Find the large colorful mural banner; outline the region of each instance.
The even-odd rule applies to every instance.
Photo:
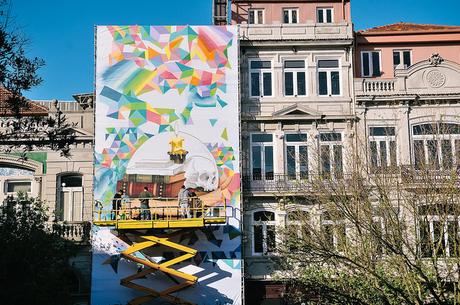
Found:
[[[96,123],[94,195],[96,220],[130,219],[145,219],[142,210],[145,201],[138,199],[149,195],[148,206],[153,209],[157,204],[178,206],[185,190],[200,202],[200,206],[220,208],[224,207],[227,223],[186,230],[175,235],[173,241],[197,250],[197,256],[174,268],[198,277],[198,282],[190,288],[177,292],[176,296],[197,304],[241,304],[241,269],[239,133],[237,38],[236,28],[228,26],[97,26],[96,33]],[[136,241],[136,232],[121,233],[113,228],[94,225],[93,231],[92,305],[125,304],[142,293],[120,286],[120,280],[134,273],[142,267],[125,259],[119,254]],[[133,254],[157,263],[182,255],[170,249]],[[137,280],[139,284],[151,287],[168,287],[172,279],[159,272]],[[113,202],[116,197],[122,197],[120,208],[130,212],[113,213]],[[163,299],[154,299],[150,304],[169,304]],[[133,211],[140,208],[139,216]],[[185,210],[180,213],[193,213]],[[125,191],[121,196],[119,190]]]

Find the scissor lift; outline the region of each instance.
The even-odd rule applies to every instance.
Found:
[[[169,240],[178,230],[198,228],[213,225],[226,224],[226,205],[224,199],[221,206],[205,206],[189,209],[190,218],[183,217],[181,208],[177,206],[177,199],[173,204],[159,205],[147,209],[150,215],[149,219],[133,219],[134,212],[145,212],[141,210],[122,209],[118,211],[110,210],[99,210],[95,211],[94,225],[113,227],[121,233],[147,229],[154,232],[156,228],[163,233],[167,229],[171,229],[169,233],[160,237],[153,235],[139,235],[142,241],[133,243],[120,254],[126,259],[142,265],[144,268],[139,272],[120,280],[120,285],[145,293],[145,295],[133,299],[127,304],[134,305],[143,304],[157,298],[163,298],[174,304],[184,304],[193,305],[193,303],[173,295],[174,294],[193,285],[198,281],[198,277],[172,268],[172,266],[183,262],[192,258],[197,254],[197,250],[182,245]],[[157,271],[162,272],[174,280],[176,284],[164,290],[159,291],[133,282]],[[176,258],[158,263],[148,259],[148,255],[143,252],[157,246],[162,246],[177,250],[183,254]],[[142,253],[142,256],[135,256],[136,252]],[[167,202],[166,198],[161,201]]]

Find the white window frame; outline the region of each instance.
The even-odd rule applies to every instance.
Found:
[[[257,8],[253,8],[255,9],[249,9],[248,12],[248,24],[264,24],[265,18],[265,10],[263,9]],[[250,23],[250,15],[252,11],[254,14],[254,23]],[[262,20],[259,20],[259,16],[258,12],[262,11]]]
[[[343,176],[344,172],[344,158],[345,154],[344,149],[343,132],[341,132],[321,131],[318,136],[320,137],[322,135],[320,134],[336,133],[341,134],[341,141],[322,141],[319,137],[319,146],[320,172],[322,176],[323,174],[323,164],[321,149],[322,146],[329,146],[330,173],[328,173],[333,179],[337,178],[336,175],[336,163],[334,151],[334,147],[337,146],[341,146],[342,159],[341,161],[342,167],[340,172],[341,174],[339,175]]]
[[[381,76],[382,72],[382,54],[381,50],[370,50],[368,51],[361,51],[360,57],[361,61],[361,76],[364,77],[377,77]],[[379,55],[379,67],[380,75],[373,75],[373,60],[372,53],[378,53]],[[368,54],[369,58],[369,75],[365,75],[364,72],[364,54]]]
[[[333,96],[335,97],[339,97],[343,95],[343,88],[342,75],[341,60],[337,58],[319,58],[316,63],[317,65],[317,88],[318,96],[323,97],[329,97]],[[332,94],[332,80],[331,73],[333,72],[338,72],[339,74],[339,86],[340,94]],[[320,94],[320,85],[319,76],[320,72],[326,72],[327,74],[327,94]],[[319,68],[318,66],[318,62],[322,60],[337,60],[338,62],[338,67],[334,68]]]
[[[267,180],[272,182],[275,178],[275,158],[276,154],[275,149],[275,142],[273,138],[276,136],[272,133],[255,132],[250,134],[250,148],[251,146],[250,155],[250,159],[251,177],[251,181],[261,181],[262,183]],[[253,162],[253,147],[255,147],[256,146],[261,148],[261,178],[259,179],[254,179]],[[266,178],[265,161],[265,151],[266,147],[272,147],[273,149],[273,179],[270,179],[272,180]],[[257,134],[261,134],[262,135],[267,134],[272,135],[272,142],[253,142],[252,137]]]
[[[332,245],[336,251],[341,252],[339,248],[339,237],[338,239],[336,228],[343,225],[345,228],[345,242],[348,243],[348,230],[347,223],[345,219],[341,220],[324,219],[323,216],[326,213],[323,211],[320,216],[320,223],[321,231],[322,231],[324,226],[332,226],[332,240],[333,244]]]
[[[369,154],[371,161],[373,157],[371,147],[371,142],[376,142],[377,148],[377,168],[396,166],[399,164],[398,147],[396,139],[396,133],[394,136],[390,135],[378,136],[374,136],[370,135],[370,128],[396,128],[393,126],[369,126]],[[381,151],[380,142],[385,142],[385,146],[387,159],[387,165],[382,165],[381,155]],[[396,154],[396,164],[391,164],[391,155],[390,142],[394,142],[395,146]],[[371,164],[372,166],[372,161]]]
[[[283,24],[298,24],[300,19],[299,12],[299,8],[283,8],[282,12],[282,16]],[[296,13],[297,18],[296,22],[292,22],[292,16],[293,18],[292,13],[294,10]],[[284,15],[287,10],[288,14],[288,23],[284,22]]]
[[[28,195],[32,194],[33,190],[33,182],[32,180],[24,179],[19,179],[21,178],[15,179],[10,177],[4,181],[4,194],[8,196],[8,195],[11,196],[16,197],[17,193],[15,192],[8,192],[8,185],[9,183],[20,182],[26,182],[30,183],[30,191],[26,193]]]
[[[334,23],[334,11],[332,7],[318,7],[316,13],[317,23],[323,24],[327,24]],[[331,12],[331,22],[327,22],[327,10],[330,10]],[[319,22],[318,16],[321,12],[323,18],[323,22]]]
[[[311,220],[312,216],[311,214],[311,210],[303,207],[295,207],[288,209],[286,212],[286,217],[285,222],[286,226],[292,226],[296,228],[297,228],[297,234],[299,238],[299,239],[304,238],[303,233],[305,230],[301,221],[297,220],[293,220],[289,219],[289,214],[294,213],[299,213],[306,214],[306,217],[308,217],[307,221],[311,224]]]
[[[415,135],[413,128],[418,125],[423,124],[436,124],[431,122],[422,122],[420,123],[416,123],[411,125],[411,129],[412,141],[411,145],[412,147],[412,157],[414,161],[413,164],[415,165],[416,156],[415,145],[415,141],[423,141],[424,156],[425,160],[424,165],[429,165],[430,160],[429,149],[428,141],[436,141],[436,149],[438,158],[437,163],[439,170],[453,170],[460,167],[460,164],[457,159],[457,154],[460,154],[456,150],[456,146],[455,142],[460,140],[460,134],[445,134],[439,133],[435,134]],[[447,141],[446,140],[450,141],[452,153],[452,168],[444,168],[444,163],[442,149],[443,141]],[[441,123],[460,125],[454,121],[454,123],[448,122],[443,122]],[[441,122],[437,122],[437,124]]]
[[[402,64],[404,68],[405,69],[406,69],[413,64],[412,54],[412,50],[410,49],[394,49],[392,53],[394,55],[394,53],[399,53],[400,60],[400,64]],[[404,52],[409,52],[410,56],[410,63],[412,63],[408,66],[404,64]],[[393,58],[393,65],[395,69],[398,65],[395,65],[394,62],[394,57]]]
[[[273,67],[273,59],[269,59],[260,58],[256,59],[249,59],[248,61],[249,73],[249,96],[250,98],[254,98],[273,97],[274,95],[274,77],[275,75]],[[271,95],[264,95],[264,82],[263,77],[264,73],[268,72],[272,73],[271,74]],[[260,95],[252,95],[252,73],[258,73],[259,75],[259,91]],[[258,69],[251,68],[251,63],[254,62],[260,62],[263,61],[268,61],[272,64],[270,69],[266,68],[262,68]]]
[[[450,251],[449,240],[449,236],[448,223],[457,223],[457,228],[460,228],[460,217],[455,218],[455,215],[446,215],[446,217],[441,217],[438,215],[420,215],[419,218],[420,222],[428,222],[429,228],[430,240],[435,242],[434,235],[434,222],[440,222],[440,223],[444,222],[443,227],[444,238],[443,242],[443,246],[445,250],[445,256],[437,256],[440,257],[452,257]],[[420,223],[419,225],[419,230],[416,231],[419,235],[420,244],[422,244],[420,229]],[[424,253],[420,252],[423,259],[424,258],[429,258],[433,256],[433,253],[429,256],[425,256]],[[460,233],[460,229],[457,233],[458,234]]]
[[[283,62],[283,95],[286,97],[299,97],[297,96],[303,97],[308,96],[308,81],[307,76],[308,78],[307,67],[307,63],[305,59],[285,59]],[[298,77],[297,79],[299,71],[300,72],[304,72],[305,76],[305,94],[301,94],[303,95],[298,94],[298,81],[297,83]],[[293,73],[293,95],[287,95],[286,92],[286,73],[291,73],[289,72]],[[289,62],[287,61],[304,61],[305,67],[306,68],[284,68],[285,62]]]
[[[288,180],[303,180],[308,179],[310,175],[309,152],[309,148],[308,141],[309,137],[308,133],[300,133],[308,139],[304,142],[300,141],[287,142],[287,135],[294,134],[296,133],[287,133],[284,138],[284,142],[285,162],[285,170],[286,176]],[[288,146],[294,147],[295,153],[295,179],[290,179],[288,171]],[[300,161],[300,147],[307,147],[307,171],[306,173],[307,177],[302,177],[300,169],[301,166]]]
[[[268,252],[268,233],[267,226],[273,226],[275,234],[275,244],[277,239],[276,232],[276,218],[277,216],[275,211],[270,209],[259,209],[251,211],[251,233],[252,231],[251,237],[252,241],[251,245],[252,247],[251,251],[253,256],[267,256],[272,255],[276,252]],[[255,252],[256,247],[255,246],[256,241],[255,236],[255,226],[262,226],[262,231],[263,237],[261,241],[263,250],[262,252]],[[266,212],[273,213],[275,219],[268,221],[255,221],[254,218],[256,212]]]

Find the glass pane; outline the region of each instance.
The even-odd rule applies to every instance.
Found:
[[[332,95],[339,95],[341,94],[340,89],[340,76],[338,71],[332,71],[331,74],[331,83]]]
[[[274,212],[266,211],[259,211],[254,213],[253,218],[254,221],[274,221],[275,219],[275,214]]]
[[[337,238],[337,250],[340,251],[345,251],[346,249],[346,228],[345,224],[340,224],[336,226]]]
[[[373,167],[377,167],[378,165],[378,157],[377,142],[375,141],[370,141],[370,145],[371,159],[371,166]]]
[[[251,96],[260,96],[260,82],[259,73],[251,73]]]
[[[332,23],[332,11],[331,9],[327,9],[326,11],[327,17],[327,23]]]
[[[444,134],[460,134],[460,126],[459,124],[443,123],[439,123],[439,133]]]
[[[318,9],[317,12],[317,22],[320,23],[324,23],[323,12],[323,10],[322,9]]]
[[[273,225],[268,225],[266,226],[267,230],[267,252],[274,252],[276,249],[276,239],[275,226]]]
[[[289,23],[289,12],[288,10],[284,10],[284,15],[283,22],[285,23]]]
[[[262,253],[263,251],[263,229],[262,225],[254,225],[254,252],[257,253]]]
[[[319,72],[319,95],[326,95],[328,94],[327,81],[327,72]]]
[[[263,12],[262,10],[259,10],[257,11],[258,19],[257,23],[259,24],[263,24],[264,23],[263,16]]]
[[[29,181],[22,181],[24,182],[18,181],[8,181],[7,184],[7,192],[10,193],[15,193],[20,192],[24,193],[31,192],[31,182]]]
[[[337,178],[343,177],[342,176],[343,171],[342,152],[342,146],[340,145],[334,145],[333,149],[334,155],[334,173],[336,177]]]
[[[305,61],[303,60],[288,60],[284,61],[284,68],[305,68]]]
[[[255,22],[255,12],[252,10],[250,10],[249,13],[249,24],[254,24]]]
[[[393,127],[370,127],[370,135],[373,136],[395,136],[395,128]]]
[[[301,96],[302,95],[306,95],[306,81],[305,72],[297,72],[297,94]]]
[[[288,178],[292,180],[295,179],[296,179],[296,172],[295,151],[295,147],[293,146],[288,146],[287,149],[287,154],[286,158],[287,166]]]
[[[329,145],[323,145],[322,144],[320,153],[321,159],[321,164],[322,172],[323,174],[327,174],[330,173],[331,169],[330,154],[330,149]]]
[[[306,146],[299,146],[299,153],[300,173],[300,178],[303,179],[307,179],[308,177],[308,147]]]
[[[292,13],[292,23],[296,23],[298,22],[297,15],[297,10],[293,10],[291,11]]]
[[[323,225],[322,227],[323,229],[324,239],[326,246],[327,247],[331,249],[334,247],[333,228],[333,226],[331,225]]]
[[[390,165],[393,166],[397,166],[397,158],[396,143],[395,141],[391,141],[389,142],[390,146]]]
[[[272,94],[272,77],[271,72],[264,72],[263,75],[263,95],[266,96],[271,96]]]
[[[404,65],[407,67],[411,66],[411,64],[410,51],[404,51],[403,53],[403,57]]]
[[[431,257],[432,253],[431,246],[431,240],[430,236],[429,223],[426,221],[421,220],[423,221],[420,221],[420,225],[419,232],[420,236],[421,254],[422,257]]]
[[[273,147],[271,146],[266,146],[265,149],[265,179],[268,180],[273,180],[274,178],[274,174],[273,155]]]
[[[252,142],[258,143],[265,142],[272,142],[273,140],[273,135],[271,134],[252,134],[251,136]]]
[[[285,72],[285,94],[286,96],[290,96],[294,95],[293,78],[293,72]]]
[[[338,68],[339,66],[339,61],[337,60],[318,60],[318,68]]]
[[[452,147],[451,140],[443,140],[442,143],[441,147],[442,151],[442,161],[443,169],[451,169],[452,167],[453,162]]]
[[[445,255],[445,240],[444,223],[443,223],[439,221],[433,221],[433,238],[434,246],[437,251],[436,252],[438,256],[441,256]]]
[[[422,140],[418,140],[414,141],[414,146],[415,168],[417,169],[421,169],[425,163],[425,155],[424,144]]]
[[[430,166],[434,166],[435,169],[439,169],[439,163],[437,147],[437,141],[435,140],[427,140],[428,152],[428,163]]]
[[[271,67],[271,61],[264,61],[254,60],[256,61],[251,61],[250,68],[253,69],[270,69]]]
[[[253,146],[252,149],[252,164],[253,180],[261,180],[262,169],[261,164],[262,163],[261,158],[261,147],[259,146]]]
[[[448,222],[448,238],[449,256],[454,257],[458,257],[459,249],[458,222],[454,222],[450,221],[452,222]]]
[[[379,52],[372,52],[372,56],[373,76],[380,76],[380,59]]]
[[[398,51],[394,51],[393,54],[393,62],[394,66],[396,66],[400,64],[400,52]]]
[[[421,124],[413,126],[413,134],[416,135],[420,135],[437,134],[437,125],[435,124]]]
[[[341,133],[321,133],[320,136],[320,141],[340,141],[342,140]]]
[[[286,142],[306,142],[307,140],[307,134],[286,134],[285,138],[286,140]]]
[[[363,69],[363,76],[370,76],[370,68],[369,53],[362,53]]]
[[[387,166],[387,153],[386,142],[384,141],[380,141],[379,143],[380,153],[380,158],[382,168]]]

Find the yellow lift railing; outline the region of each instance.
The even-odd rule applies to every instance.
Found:
[[[172,266],[192,258],[196,255],[197,250],[170,241],[169,237],[141,236],[143,241],[133,244],[121,253],[124,258],[144,266],[144,270],[120,280],[120,285],[145,293],[146,295],[135,298],[128,303],[132,305],[139,305],[161,297],[175,304],[183,304],[192,305],[195,304],[173,295],[181,290],[193,285],[198,281],[197,277],[172,268]],[[124,203],[121,198],[120,209],[103,210],[97,202],[93,220],[95,225],[102,226],[112,226],[119,230],[140,229],[172,229],[195,228],[226,223],[226,202],[224,198],[221,204],[211,205],[200,204],[198,207],[192,204],[188,207],[179,207],[177,199],[159,198],[155,199],[149,198],[149,208],[143,209],[132,204],[146,198],[136,198]],[[157,290],[132,282],[156,271],[162,272],[173,278],[181,281],[174,280],[177,284],[162,291]],[[173,259],[158,264],[148,259],[149,256],[142,252],[159,245],[177,250],[183,254]],[[143,253],[143,258],[133,255],[136,252]],[[171,236],[177,232],[171,231]]]

